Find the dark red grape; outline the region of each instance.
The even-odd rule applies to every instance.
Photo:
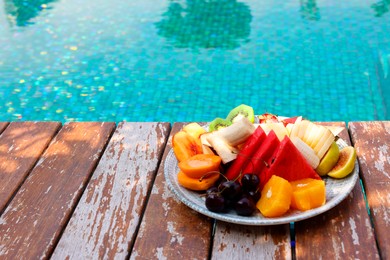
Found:
[[[256,206],[252,198],[249,196],[244,195],[241,199],[237,201],[235,205],[235,209],[237,214],[243,216],[248,216],[252,215],[256,208]]]
[[[209,193],[206,197],[205,206],[206,204],[207,209],[213,212],[220,212],[224,211],[225,207],[225,198],[219,192],[217,193]]]
[[[260,199],[261,195],[261,194],[259,190],[251,190],[253,191],[249,191],[245,192],[246,194],[252,198],[254,202],[256,202]]]
[[[206,195],[209,195],[211,193],[218,193],[219,191],[217,186],[214,186],[210,187],[208,190],[207,188]]]
[[[257,189],[260,182],[259,178],[257,174],[245,174],[241,179],[241,181],[242,189],[246,191],[252,191]]]
[[[228,200],[236,200],[241,194],[241,185],[238,183],[234,181],[225,181],[220,184],[218,188],[222,195],[222,196]]]

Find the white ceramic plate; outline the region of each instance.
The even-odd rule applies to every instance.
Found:
[[[237,215],[233,210],[227,213],[215,213],[207,209],[205,205],[205,196],[201,196],[201,193],[195,192],[182,187],[177,180],[177,174],[179,170],[177,160],[172,149],[169,152],[165,162],[164,171],[166,182],[171,190],[179,200],[192,209],[200,213],[215,219],[227,222],[246,225],[254,225],[258,226],[263,225],[276,225],[299,221],[313,217],[331,209],[337,205],[348,196],[354,187],[358,179],[359,171],[357,159],[355,162],[355,167],[352,173],[345,178],[341,179],[324,178],[326,186],[326,202],[323,206],[307,211],[290,210],[283,216],[275,218],[267,218],[261,215],[259,211],[250,217]],[[347,146],[344,140],[339,139],[337,142],[340,148]]]

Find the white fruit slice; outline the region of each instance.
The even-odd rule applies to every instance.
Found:
[[[310,123],[308,127],[304,137],[302,138],[301,138],[304,142],[310,146],[313,141],[313,139],[316,134],[317,130],[317,126],[314,123]]]
[[[222,162],[225,164],[232,161],[236,159],[238,152],[239,152],[237,148],[230,146],[221,136],[216,133],[220,130],[212,132],[209,136],[208,134],[207,138],[206,138],[212,147],[221,158]]]
[[[267,135],[272,130],[273,130],[280,141],[286,136],[288,136],[288,132],[286,128],[282,122],[278,123],[274,122],[276,123],[264,123],[260,124],[260,126],[264,131]]]
[[[303,120],[302,116],[300,116],[296,119],[295,124],[297,123],[299,123]]]
[[[329,148],[334,140],[334,136],[332,132],[328,129],[324,127],[321,127],[323,131],[322,130],[323,134],[322,134],[320,139],[318,142],[315,147],[311,146],[314,150],[320,159],[321,159],[326,152]],[[324,129],[326,130],[323,130]]]
[[[207,136],[211,135],[213,133],[209,132],[211,133],[205,133],[200,135],[200,139],[202,147],[202,150],[204,154],[214,154],[213,150],[211,149],[211,145],[207,140]]]
[[[290,137],[290,138],[295,137],[299,136],[298,135],[301,122],[302,121],[298,122],[294,123],[294,124],[291,130]]]
[[[316,124],[314,130],[313,130],[309,141],[306,142],[314,149],[318,144],[325,133],[325,128],[321,126],[317,125]]]
[[[294,124],[290,123],[289,122],[286,126],[286,130],[287,130],[289,136],[290,136],[292,129],[294,126]]]
[[[323,158],[323,157],[325,154],[329,149],[335,139],[334,135],[333,134],[329,136],[324,142],[322,147],[318,149],[317,154],[320,159]]]
[[[252,135],[256,128],[255,127],[246,117],[241,117],[235,121],[231,125],[214,132],[222,138],[231,146],[236,146],[242,143],[243,143]]]
[[[297,135],[300,139],[303,139],[305,135],[309,125],[312,124],[310,121],[306,120],[303,120],[300,122],[299,131]]]
[[[315,169],[317,168],[320,162],[319,158],[318,157],[312,148],[309,146],[302,140],[298,137],[292,137],[291,140],[295,146],[300,152],[312,168]]]

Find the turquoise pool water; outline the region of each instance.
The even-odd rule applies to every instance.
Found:
[[[257,114],[268,112],[284,115],[303,115],[313,120],[385,120],[390,118],[390,0],[344,0],[265,0],[189,0],[185,1],[161,0],[84,0],[0,0],[0,121],[18,120],[101,121],[208,121],[217,116],[225,116],[231,108],[243,103],[253,106]]]

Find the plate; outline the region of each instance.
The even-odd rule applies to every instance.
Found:
[[[355,159],[355,164],[353,172],[343,179],[335,179],[328,177],[323,178],[326,186],[326,202],[323,206],[307,211],[290,210],[281,217],[269,218],[263,217],[259,211],[251,216],[241,216],[236,214],[234,210],[232,210],[226,213],[216,213],[208,210],[205,205],[205,196],[201,196],[201,193],[192,191],[185,188],[180,185],[177,180],[177,174],[179,171],[178,162],[174,154],[172,148],[167,155],[164,167],[164,175],[169,188],[180,201],[192,209],[202,214],[218,220],[236,224],[260,226],[284,224],[304,220],[318,215],[331,209],[337,205],[347,197],[354,187],[357,181],[359,174],[358,162]],[[341,139],[337,139],[337,143],[340,148],[346,147],[347,143]]]

